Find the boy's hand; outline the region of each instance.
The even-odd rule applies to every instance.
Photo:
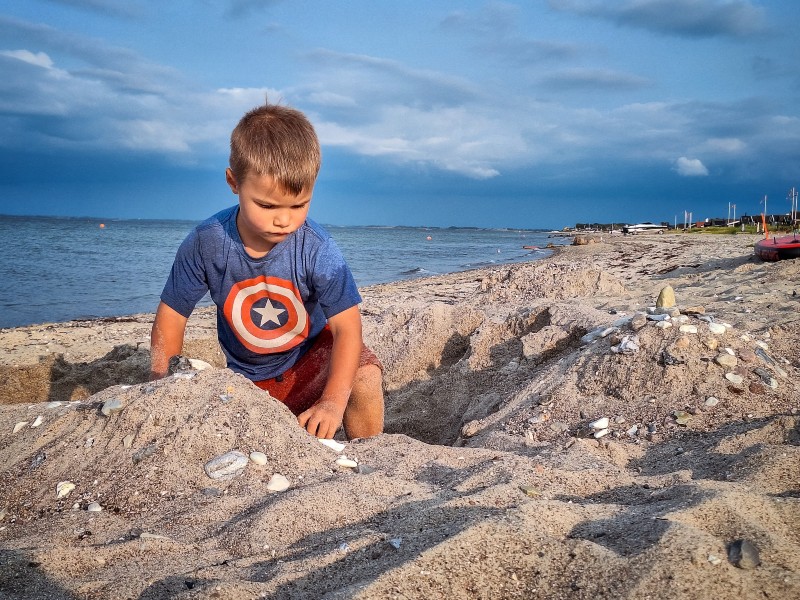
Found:
[[[309,409],[298,415],[298,421],[301,427],[305,428],[310,434],[322,439],[332,439],[341,424],[344,412],[346,406],[341,406],[336,402],[321,399]]]

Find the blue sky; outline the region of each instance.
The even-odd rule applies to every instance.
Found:
[[[305,110],[316,127],[323,146],[323,166],[312,205],[311,216],[322,223],[552,228],[583,222],[681,221],[686,210],[697,219],[727,215],[728,203],[736,204],[737,215],[758,213],[767,194],[769,212],[789,212],[788,189],[800,184],[800,3],[791,0],[551,0],[531,2],[208,0],[5,0],[0,19],[0,213],[141,218],[201,219],[236,201],[224,183],[229,132],[244,112],[268,98]]]

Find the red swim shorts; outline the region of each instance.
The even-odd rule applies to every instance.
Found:
[[[333,344],[333,336],[327,325],[318,336],[309,350],[291,367],[281,375],[275,378],[253,382],[256,386],[269,392],[269,394],[283,403],[297,416],[312,406],[321,396],[327,381],[331,352]],[[366,346],[362,345],[359,367],[371,364],[383,369],[382,365],[376,355]]]

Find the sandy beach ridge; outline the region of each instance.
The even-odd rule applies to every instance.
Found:
[[[615,598],[800,598],[800,297],[800,260],[764,264],[753,257],[754,235],[597,237],[597,243],[563,248],[549,259],[362,288],[365,339],[385,364],[387,433],[330,450],[298,428],[289,411],[225,368],[215,338],[215,310],[199,309],[191,318],[184,354],[218,367],[146,383],[151,314],[0,330],[0,598]],[[227,479],[211,479],[207,461],[233,451],[263,453],[266,464],[249,463]],[[674,289],[677,305],[669,319],[647,313],[665,285]],[[280,493],[267,489],[274,474],[284,475],[291,486]],[[59,482],[75,487],[58,499]]]

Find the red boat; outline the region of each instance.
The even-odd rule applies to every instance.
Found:
[[[763,239],[757,242],[754,247],[755,255],[765,261],[775,261],[800,257],[800,239],[796,233],[795,234],[781,237],[771,237]]]

